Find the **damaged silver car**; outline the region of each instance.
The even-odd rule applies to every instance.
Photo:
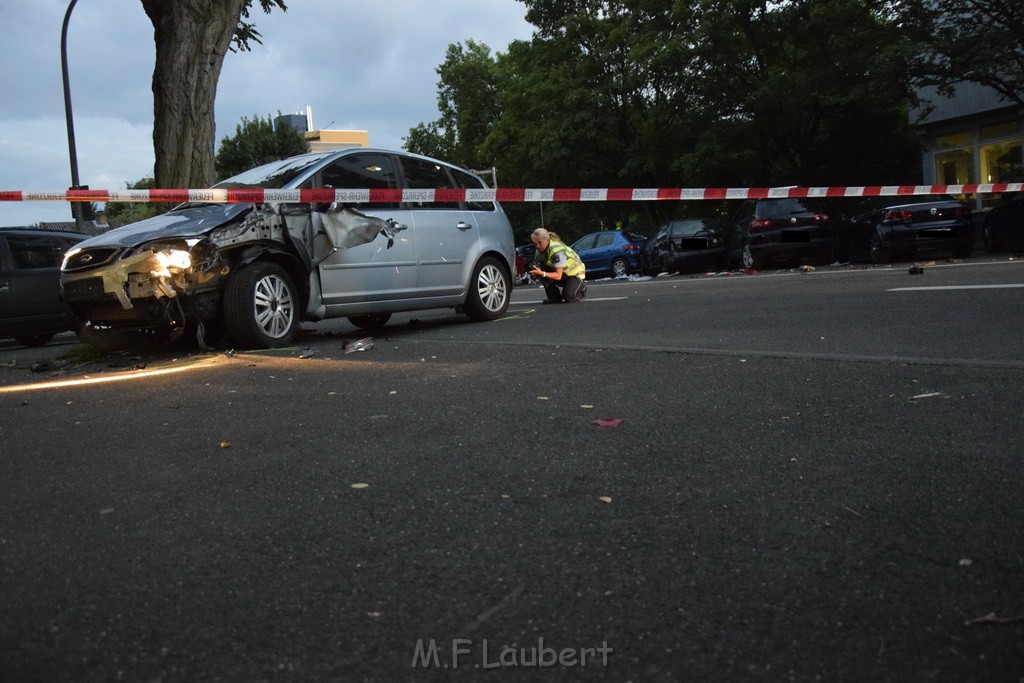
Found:
[[[371,330],[385,325],[394,312],[452,307],[478,322],[502,317],[510,302],[515,243],[510,223],[497,201],[470,201],[462,192],[443,193],[444,189],[486,190],[480,177],[445,162],[403,152],[357,148],[296,156],[261,166],[219,183],[213,189],[298,190],[279,203],[186,203],[167,213],[87,239],[66,255],[61,269],[62,294],[87,332],[150,331],[157,334],[196,334],[201,345],[225,335],[242,348],[280,347],[291,343],[300,322],[345,317],[358,327]],[[425,191],[441,189],[433,199]]]

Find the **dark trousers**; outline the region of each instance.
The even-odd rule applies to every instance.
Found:
[[[564,274],[560,280],[544,279],[543,283],[548,300],[559,299],[567,303],[571,303],[581,301],[585,292],[585,288],[581,279],[575,276],[565,276]]]

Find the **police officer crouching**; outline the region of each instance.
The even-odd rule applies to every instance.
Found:
[[[576,253],[555,235],[544,228],[538,228],[531,234],[531,239],[537,249],[533,266],[528,272],[532,275],[540,278],[547,294],[544,304],[574,303],[583,300],[586,292],[585,277],[585,265]]]

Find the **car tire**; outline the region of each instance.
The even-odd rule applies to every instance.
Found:
[[[244,266],[231,277],[224,292],[224,317],[228,332],[236,345],[248,348],[274,348],[287,345],[292,341],[299,322],[299,305],[297,291],[290,276],[282,267],[270,262],[256,262]]]
[[[871,235],[869,242],[869,256],[870,260],[873,264],[880,265],[889,263],[890,257],[886,251],[882,242],[881,236],[876,232]]]
[[[986,252],[995,253],[1002,251],[1002,246],[995,237],[991,226],[985,224],[983,231],[984,249],[985,247]]]
[[[41,347],[48,343],[55,335],[53,334],[38,334],[34,335],[27,335],[15,336],[14,340],[19,344],[26,347]]]
[[[760,264],[758,264],[750,248],[749,243],[744,243],[741,249],[740,262],[743,269],[757,269]]]
[[[625,258],[617,257],[611,261],[610,267],[613,277],[619,277],[628,274],[629,269],[629,265]]]
[[[350,316],[346,319],[353,325],[361,329],[372,331],[378,330],[384,326],[391,319],[391,313],[376,313],[356,316]]]
[[[511,293],[509,273],[494,257],[483,257],[473,271],[463,311],[470,319],[476,322],[494,320],[504,315],[510,303]]]

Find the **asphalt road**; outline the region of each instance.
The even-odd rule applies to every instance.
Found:
[[[36,351],[0,346],[0,681],[280,681],[577,680],[1015,681],[1024,679],[1024,422],[1024,261],[1003,259],[928,267],[922,276],[897,267],[593,283],[583,305],[541,306],[542,290],[519,287],[507,319],[480,325],[448,312],[396,316],[366,351],[344,354],[345,345],[368,335],[340,321],[311,326],[294,349],[270,353],[197,353],[173,346],[102,358],[87,355],[70,338]]]

